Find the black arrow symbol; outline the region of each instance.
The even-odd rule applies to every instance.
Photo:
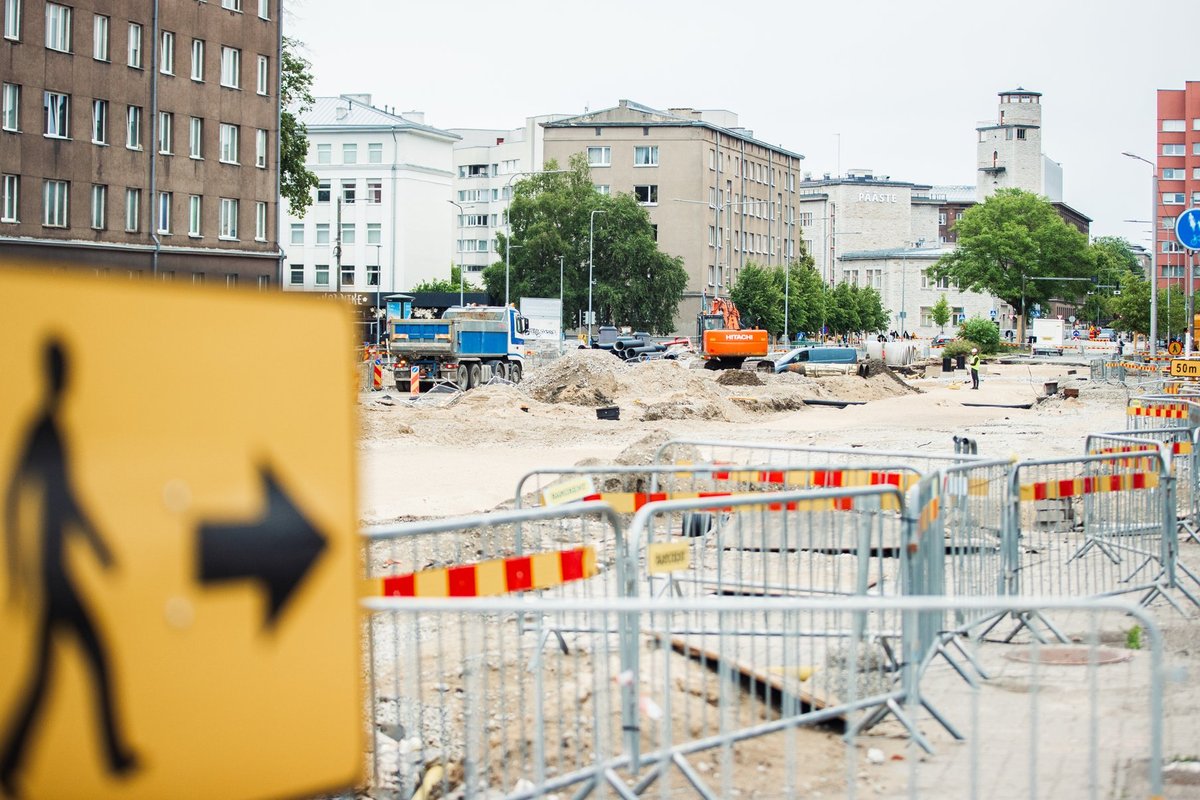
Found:
[[[232,524],[203,523],[198,530],[198,579],[204,584],[247,579],[261,581],[269,598],[263,628],[273,628],[283,607],[326,547],[327,541],[286,495],[269,469],[264,467],[259,470],[267,498],[266,510],[257,520]]]

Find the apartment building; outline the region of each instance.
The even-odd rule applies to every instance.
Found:
[[[1157,91],[1156,153],[1158,185],[1158,204],[1155,216],[1155,247],[1160,285],[1172,285],[1186,290],[1186,267],[1188,254],[1175,235],[1175,223],[1180,214],[1189,207],[1200,206],[1200,81],[1186,81],[1184,89],[1161,89]]]
[[[149,0],[51,2],[4,0],[0,52],[0,261],[26,261],[196,283],[277,286],[280,265],[277,239],[280,21],[279,0],[222,0],[210,3],[161,3]]]
[[[543,124],[567,118],[563,113],[528,117],[523,126],[515,129],[488,129],[450,128],[449,132],[459,137],[453,150],[455,172],[452,211],[455,216],[454,256],[468,275],[475,274],[475,283],[480,284],[479,273],[487,266],[502,258],[503,254],[496,252],[496,233],[503,229],[514,183],[525,176],[544,168],[544,145]]]
[[[768,265],[787,263],[796,253],[797,230],[795,219],[801,155],[755,139],[752,131],[739,127],[737,114],[729,111],[682,108],[659,110],[624,99],[615,107],[545,123],[545,158],[564,166],[574,153],[586,153],[594,183],[602,193],[632,193],[647,209],[662,251],[682,258],[689,280],[675,321],[679,331],[695,331],[695,317],[706,297],[727,294],[742,268],[749,263]]]
[[[422,281],[448,277],[452,261],[451,234],[452,148],[458,136],[425,124],[423,113],[375,107],[370,94],[345,94],[334,97],[319,97],[302,119],[307,128],[309,143],[307,166],[319,179],[313,203],[301,219],[284,210],[285,290],[339,294],[362,311],[363,322],[373,324],[373,311],[387,294],[406,291]]]

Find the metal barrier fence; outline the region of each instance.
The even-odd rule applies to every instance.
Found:
[[[1126,408],[1127,428],[1131,430],[1141,430],[1165,427],[1177,427],[1184,426],[1192,428],[1200,427],[1200,404],[1171,394],[1145,394],[1128,398]]]
[[[1163,656],[1160,631],[1142,610],[1110,600],[1021,601],[1011,598],[757,598],[554,600],[539,598],[412,598],[367,599],[373,635],[423,643],[422,657],[392,661],[376,647],[373,680],[388,670],[390,698],[425,710],[398,730],[390,717],[371,719],[377,732],[371,793],[380,798],[606,796],[761,798],[805,796],[898,796],[942,800],[1003,796],[1160,797],[1163,785]],[[934,755],[923,756],[896,738],[887,723],[871,734],[847,725],[843,743],[815,722],[838,726],[840,714],[804,701],[803,686],[818,681],[831,664],[874,666],[873,643],[848,637],[840,659],[832,663],[812,648],[829,624],[850,628],[858,621],[991,610],[1017,615],[1052,612],[1078,642],[1069,648],[1047,647],[1035,640],[1002,648],[972,642],[973,655],[1004,680],[968,686],[946,671],[931,671],[900,709],[917,718],[924,696],[962,712],[967,744],[949,747],[950,735],[933,730]],[[530,611],[543,618],[572,621],[572,660],[543,650],[521,631]],[[1102,644],[1124,636],[1132,624],[1139,629],[1143,649],[1118,651]],[[845,688],[866,694],[874,668],[851,674]],[[712,634],[676,647],[675,638],[700,624]],[[636,671],[622,660],[635,655]]]
[[[1130,593],[1139,593],[1141,605],[1161,596],[1182,612],[1171,593],[1177,587],[1175,579],[1177,539],[1168,460],[1158,449],[1139,452],[1020,462],[1013,467],[1004,561],[1006,574],[1005,593],[1010,596],[1062,597],[1094,597]],[[1029,620],[1022,619],[1010,638],[1023,626],[1040,636]],[[1064,636],[1046,619],[1040,620],[1063,642]]]
[[[1086,442],[1086,451],[1089,455],[1102,454],[1116,454],[1165,447],[1170,456],[1171,471],[1174,478],[1174,486],[1176,514],[1181,531],[1195,539],[1200,508],[1197,504],[1200,499],[1197,484],[1200,476],[1197,472],[1197,439],[1200,435],[1200,430],[1182,426],[1096,433],[1088,436]]]
[[[802,468],[812,464],[837,463],[848,469],[882,463],[902,463],[907,469],[924,474],[945,466],[982,458],[965,452],[939,454],[933,453],[890,451],[861,448],[838,448],[781,444],[777,443],[680,438],[665,443],[656,450],[654,463],[683,465],[698,464],[731,465],[755,464],[781,468]]]

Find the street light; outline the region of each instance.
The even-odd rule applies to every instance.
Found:
[[[460,307],[465,306],[464,297],[465,299],[464,282],[464,268],[462,260],[462,239],[457,240],[459,257],[458,259],[460,272]],[[463,207],[458,203],[452,200],[447,201],[458,209],[460,218],[460,231],[461,229],[461,218],[465,213]]]
[[[376,346],[380,346],[382,326],[386,318],[386,312],[381,309],[381,299],[380,295],[381,287],[381,244],[371,244],[367,246],[376,248],[375,283],[376,287],[375,318]]]
[[[560,267],[560,330],[559,353],[561,357],[563,350],[563,345],[564,337],[561,329],[563,322],[563,313],[564,285],[563,281],[564,277],[564,266],[565,256],[559,255]]]
[[[513,180],[520,176],[568,173],[572,170],[546,170],[520,171],[512,173],[506,184],[506,192],[508,205],[505,210],[506,238],[505,271],[505,307],[509,307],[510,301],[509,283],[510,263],[511,221],[512,186]]]
[[[1155,221],[1158,216],[1158,202],[1159,198],[1157,166],[1152,162],[1144,158],[1129,152],[1122,152],[1122,155],[1140,161],[1149,165],[1152,171],[1152,212],[1151,216],[1152,229],[1150,254],[1152,279],[1151,284],[1150,333],[1150,357],[1157,356],[1158,325],[1157,316],[1158,274],[1156,253],[1157,249],[1157,227]]]
[[[593,313],[592,298],[593,272],[594,221],[594,218],[597,213],[608,213],[603,209],[595,209],[591,211],[589,218],[589,276],[588,299],[588,341],[590,346],[592,331]]]

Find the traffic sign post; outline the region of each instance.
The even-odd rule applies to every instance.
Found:
[[[354,785],[361,776],[363,751],[355,457],[354,324],[342,304],[310,298],[8,270],[0,279],[0,506],[0,725],[0,795],[24,798],[307,797]],[[288,392],[263,368],[254,343],[273,340],[285,328],[302,337],[308,383],[303,393]]]
[[[1185,294],[1186,304],[1185,319],[1193,319],[1194,297],[1194,273],[1193,252],[1200,249],[1200,208],[1193,207],[1186,210],[1177,217],[1175,227],[1176,238],[1187,251],[1186,258],[1187,290]],[[1193,333],[1190,329],[1185,332],[1185,353],[1190,356],[1192,352]]]

